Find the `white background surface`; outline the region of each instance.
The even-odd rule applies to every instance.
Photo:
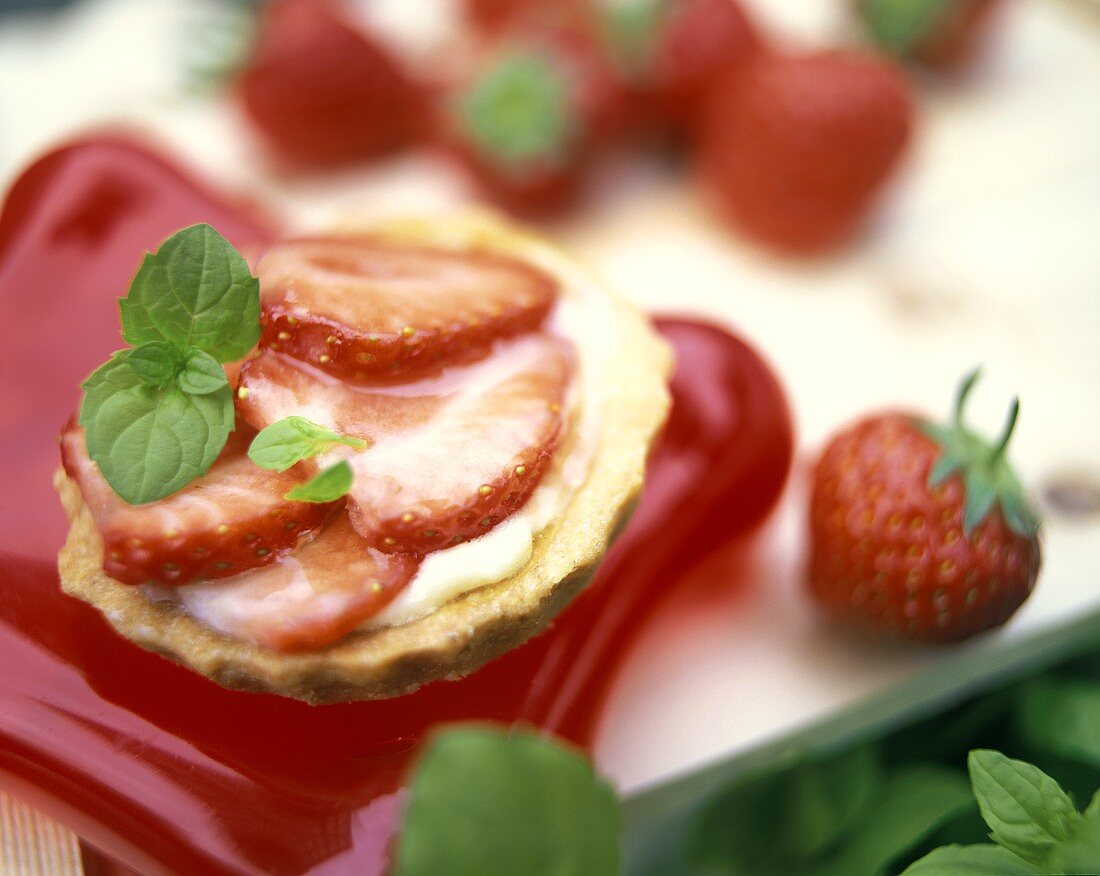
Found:
[[[998,49],[976,76],[952,85],[921,84],[919,133],[906,170],[864,239],[840,257],[809,265],[775,260],[743,245],[707,218],[683,177],[675,179],[645,160],[608,168],[598,203],[568,224],[550,230],[600,269],[620,292],[649,309],[700,311],[737,326],[767,354],[786,383],[798,425],[801,467],[832,430],[871,407],[901,405],[944,412],[957,376],[980,361],[988,374],[972,403],[972,420],[997,429],[1012,392],[1020,392],[1024,408],[1012,451],[1026,482],[1036,490],[1053,475],[1070,469],[1100,477],[1100,25],[1084,4],[1015,0],[1004,20]],[[97,0],[45,23],[0,19],[0,182],[4,185],[45,146],[104,121],[124,121],[151,130],[176,153],[233,189],[251,191],[304,226],[325,224],[345,212],[374,215],[447,209],[469,197],[461,181],[429,156],[412,156],[372,170],[301,179],[268,164],[231,104],[188,96],[179,86],[181,59],[193,24],[218,4],[178,0]],[[797,473],[741,595],[693,619],[688,635],[674,608],[646,637],[615,693],[596,753],[601,765],[626,791],[800,725],[958,652],[861,644],[821,625],[799,592],[804,502]],[[1036,594],[1002,635],[1018,637],[1100,605],[1100,519],[1047,519],[1044,569]],[[811,44],[844,41],[841,0],[771,0],[755,4],[776,33]],[[437,0],[384,0],[370,13],[423,52],[447,21]]]

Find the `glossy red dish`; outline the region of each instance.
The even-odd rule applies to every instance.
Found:
[[[78,401],[78,383],[119,344],[114,299],[123,294],[142,253],[181,226],[207,220],[240,247],[264,244],[277,230],[253,208],[209,191],[156,152],[122,139],[96,138],[69,145],[40,159],[17,180],[0,213],[0,444],[4,449],[0,536],[0,785],[66,823],[111,859],[143,873],[381,873],[386,866],[386,848],[399,823],[401,773],[425,732],[441,721],[480,719],[531,723],[584,744],[591,743],[609,685],[644,621],[700,561],[749,532],[770,510],[786,479],[792,448],[790,420],[781,389],[768,368],[748,346],[720,328],[689,320],[658,320],[679,356],[672,417],[654,457],[642,504],[591,584],[549,631],[460,682],[440,682],[396,700],[313,707],[277,697],[230,692],[122,639],[89,607],[59,593],[54,561],[67,526],[49,481],[58,459],[55,435]]]

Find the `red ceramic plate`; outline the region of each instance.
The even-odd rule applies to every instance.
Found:
[[[790,423],[782,392],[767,366],[744,343],[716,327],[685,320],[658,320],[679,356],[672,417],[654,458],[641,507],[591,585],[548,632],[460,682],[438,682],[402,699],[316,707],[272,696],[231,692],[122,640],[92,609],[59,593],[54,560],[67,526],[49,481],[58,461],[55,433],[78,404],[78,382],[119,345],[115,299],[124,293],[143,253],[183,225],[209,221],[239,247],[261,245],[277,232],[254,208],[214,194],[155,152],[123,139],[98,138],[74,143],[39,159],[11,187],[0,218],[0,446],[4,453],[0,508],[0,784],[69,825],[114,861],[144,873],[380,873],[400,817],[401,772],[426,730],[446,720],[528,722],[587,745],[591,740],[610,679],[644,620],[699,561],[747,533],[771,508],[785,480],[791,456]]]

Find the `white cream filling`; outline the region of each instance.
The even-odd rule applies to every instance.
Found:
[[[570,436],[567,448],[559,448],[553,465],[522,509],[481,537],[460,545],[428,554],[414,578],[383,611],[366,621],[364,629],[402,625],[427,615],[463,593],[506,579],[520,570],[531,558],[535,537],[566,509],[574,493],[585,481],[600,438],[605,387],[601,377],[618,341],[618,325],[611,301],[596,280],[551,246],[526,242],[520,256],[558,279],[562,293],[549,322],[550,331],[573,342],[577,355],[577,371],[568,402]]]

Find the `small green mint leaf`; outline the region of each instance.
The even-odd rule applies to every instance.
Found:
[[[992,844],[968,845],[950,845],[936,849],[910,865],[900,876],[1044,876],[1043,871],[1003,848]]]
[[[347,460],[342,460],[324,469],[309,481],[293,488],[285,495],[286,500],[316,503],[326,503],[334,501],[345,495],[351,488],[353,481],[353,472]]]
[[[1055,781],[1033,765],[1009,758],[998,752],[980,749],[969,752],[968,765],[974,794],[978,801],[982,816],[991,830],[991,837],[998,843],[1033,865],[1049,867],[1053,850],[1073,836],[1076,823],[1081,817],[1069,797]]]
[[[247,453],[256,465],[269,470],[284,471],[303,460],[326,452],[339,444],[359,450],[367,448],[367,441],[353,437],[342,435],[299,416],[290,416],[267,426],[255,437]]]
[[[183,366],[176,377],[177,385],[183,392],[194,395],[205,395],[216,392],[228,386],[228,380],[221,364],[209,354],[197,348],[193,348],[186,353]]]
[[[163,242],[155,254],[146,254],[125,298],[119,301],[124,340],[136,347],[152,341],[164,341],[180,349],[200,348],[222,363],[243,358],[259,340],[259,285],[245,261],[225,238],[206,223],[181,229]]]
[[[176,348],[164,341],[151,341],[125,353],[125,359],[140,379],[149,385],[160,388],[172,383],[180,366]]]
[[[200,396],[187,395],[174,385],[157,388],[143,381],[131,365],[128,356],[116,356],[94,372],[83,384],[85,393],[78,420],[84,428],[88,453],[112,488],[130,504],[142,504],[165,498],[207,472],[221,451],[234,425],[233,399],[227,384],[222,391]]]
[[[420,758],[411,786],[396,852],[394,876],[481,876],[485,874],[615,874],[621,872],[620,815],[615,793],[593,771],[585,757],[544,737],[522,731],[498,732],[488,728],[463,727],[438,735]]]

